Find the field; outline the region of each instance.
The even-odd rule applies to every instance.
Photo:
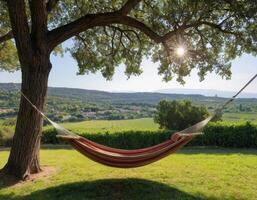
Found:
[[[72,130],[79,133],[82,132],[94,133],[105,132],[107,131],[111,133],[115,132],[131,130],[136,130],[140,131],[147,130],[157,130],[158,128],[158,124],[155,124],[151,118],[142,118],[144,119],[124,120],[102,120],[86,121],[74,123],[67,123],[61,124],[66,128]]]
[[[252,200],[257,199],[257,150],[235,149],[237,150],[219,149],[189,149],[185,148],[177,153],[151,165],[139,168],[131,169],[119,169],[102,166],[89,160],[78,153],[74,150],[68,149],[45,149],[41,151],[41,158],[43,166],[49,166],[53,167],[52,176],[42,177],[38,180],[32,181],[11,187],[0,187],[0,200],[17,200],[22,199],[27,200],[54,200],[63,199],[67,200],[80,199],[125,199],[149,199],[156,200],[169,199],[191,200],[208,199],[212,200],[221,199],[245,199]],[[8,151],[0,151],[0,167],[3,167],[8,155]]]
[[[223,120],[225,121],[232,122],[249,121],[255,123],[257,123],[257,113],[224,113],[223,116]]]
[[[147,130],[154,131],[159,129],[159,128],[158,124],[154,123],[153,119],[151,118],[141,118],[143,119],[125,120],[96,120],[79,122],[71,123],[63,123],[62,125],[66,128],[78,133],[84,133],[82,132],[92,133],[107,132],[111,133],[123,131],[135,130],[142,131]],[[223,121],[226,122],[236,123],[240,122],[249,121],[253,123],[257,123],[257,113],[225,113],[223,116]]]

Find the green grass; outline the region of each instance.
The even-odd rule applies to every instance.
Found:
[[[184,149],[178,153],[164,159],[151,165],[139,168],[131,169],[119,169],[102,166],[89,160],[73,150],[67,149],[45,149],[41,151],[42,164],[55,167],[57,172],[49,177],[42,178],[33,182],[29,182],[15,187],[7,187],[0,189],[0,200],[16,200],[20,199],[29,200],[47,200],[104,199],[131,199],[135,200],[152,199],[178,199],[182,200],[201,199],[244,199],[253,200],[257,199],[257,150],[248,150],[238,149],[234,150],[224,149]],[[7,159],[8,155],[8,151],[0,151],[0,167],[3,167]]]
[[[107,131],[111,133],[116,132],[125,131],[136,130],[140,131],[149,130],[158,130],[158,124],[154,123],[152,118],[141,118],[143,119],[123,120],[99,120],[87,121],[72,123],[65,123],[61,124],[65,127],[78,133],[83,132],[94,133],[105,132]]]
[[[249,121],[255,123],[257,123],[257,113],[224,113],[223,116],[223,120],[225,121],[232,122],[236,122]]]

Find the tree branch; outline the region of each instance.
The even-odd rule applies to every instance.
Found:
[[[15,40],[21,65],[25,66],[29,66],[28,61],[32,59],[32,45],[31,41],[29,27],[26,12],[26,6],[24,0],[17,0],[15,1],[11,0],[7,0],[7,5],[9,13],[12,30]]]
[[[127,15],[138,3],[142,0],[128,0],[124,5],[118,12],[120,12],[121,15]]]
[[[83,43],[83,44],[87,52],[88,51],[91,55],[95,56],[94,53],[90,50],[91,49],[87,47],[89,46],[87,43],[83,37],[82,38],[79,34],[75,36]]]
[[[206,21],[201,21],[200,19],[190,24],[184,24],[176,29],[172,30],[161,36],[145,24],[132,17],[124,15],[122,14],[129,12],[140,0],[128,0],[126,4],[119,11],[104,13],[92,14],[88,14],[70,23],[63,26],[57,28],[47,33],[49,37],[48,43],[51,50],[56,46],[66,40],[76,35],[81,32],[85,31],[91,28],[98,26],[107,26],[113,24],[120,24],[135,28],[139,30],[145,34],[156,43],[162,43],[166,41],[173,36],[190,28],[197,27],[204,25],[210,26],[224,33],[233,34],[237,33],[223,29],[221,25]]]
[[[89,14],[82,17],[75,21],[61,27],[55,29],[49,32],[48,35],[49,40],[48,42],[51,49],[52,49],[59,44],[68,39],[76,35],[81,32],[85,31],[91,28],[98,26],[104,26],[112,24],[121,24],[136,28],[146,34],[146,35],[157,43],[159,43],[162,41],[162,37],[160,36],[143,23],[131,17],[122,15],[118,12],[108,12],[110,13]]]
[[[116,29],[114,29],[113,34],[111,40],[111,51],[110,55],[112,55],[113,59],[115,57],[114,54],[115,56],[114,51],[114,39],[116,35]]]
[[[10,31],[9,32],[2,36],[0,36],[0,43],[7,41],[13,38],[13,33],[14,32]]]
[[[223,29],[221,25],[220,24],[216,24],[211,22],[205,21],[201,21],[200,20],[199,25],[206,25],[214,28],[219,30],[219,31],[224,33],[237,35],[238,33],[230,31]],[[222,22],[221,23],[222,25]]]
[[[210,44],[210,41],[208,40],[207,39],[201,32],[197,27],[196,30],[199,36],[200,36],[200,40],[202,47],[202,48],[206,50],[206,45],[205,47],[204,39],[206,39],[208,43],[209,42]]]
[[[31,14],[32,27],[31,30],[31,37],[34,42],[35,42],[36,48],[41,48],[42,46],[42,41],[46,40],[47,26],[47,13],[45,0],[31,0],[29,2]]]
[[[137,38],[140,44],[141,42],[141,40],[139,35],[135,30],[131,29],[122,29],[116,26],[109,25],[108,27],[113,28],[111,29],[117,30],[124,33],[124,34],[131,42],[132,40],[128,35],[126,32],[130,32],[134,34]]]

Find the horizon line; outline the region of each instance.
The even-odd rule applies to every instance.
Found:
[[[213,97],[217,95],[217,97],[225,98],[229,98],[229,97],[225,95],[225,96],[219,94],[207,95],[209,94],[199,93],[178,93],[178,91],[176,92],[168,92],[170,90],[183,90],[208,91],[213,91],[227,93],[236,93],[236,91],[228,90],[207,89],[185,88],[166,88],[149,91],[140,91],[122,90],[105,90],[91,89],[74,87],[60,86],[56,86],[48,85],[48,88],[59,88],[74,89],[83,90],[94,91],[112,93],[149,93],[168,94],[174,94],[193,95],[200,95],[208,97]],[[251,95],[256,95],[256,97],[238,97],[241,98],[246,98],[253,99],[257,99],[257,93],[251,92],[243,92],[240,94]],[[21,84],[21,82],[0,82],[0,84]],[[161,90],[166,91],[168,91],[166,92],[161,92]]]

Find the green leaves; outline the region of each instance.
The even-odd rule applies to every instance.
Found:
[[[10,71],[14,71],[18,69],[18,60],[16,48],[14,42],[10,40],[6,41],[0,42],[0,70]],[[0,38],[7,34],[11,29],[10,23],[9,20],[8,11],[5,2],[0,1],[0,9],[1,7],[0,14]]]
[[[143,56],[148,55],[150,50],[150,43],[143,34],[134,29],[127,27],[122,27],[117,25],[114,26],[97,27],[80,34],[74,39],[74,47],[69,49],[73,57],[77,60],[79,67],[79,74],[92,73],[99,71],[101,71],[102,75],[108,80],[110,80],[115,72],[115,68],[121,64],[126,64],[126,70],[125,72],[128,77],[133,74],[134,75],[139,75],[142,71],[140,66]]]
[[[204,80],[206,74],[213,71],[224,78],[229,79],[231,75],[231,65],[230,61],[241,55],[243,52],[256,54],[256,19],[256,12],[253,11],[256,6],[249,1],[244,1],[236,6],[224,1],[215,2],[203,1],[167,1],[144,1],[131,11],[130,16],[142,22],[162,37],[169,32],[173,34],[162,42],[162,44],[154,44],[152,40],[140,32],[140,30],[122,25],[110,25],[110,27],[96,27],[83,33],[83,40],[87,40],[87,45],[83,44],[82,40],[75,38],[75,48],[71,49],[72,54],[78,62],[81,74],[92,72],[101,71],[104,77],[110,79],[115,72],[115,68],[123,63],[127,66],[126,75],[138,75],[143,71],[140,67],[143,56],[151,56],[153,61],[160,63],[159,69],[159,73],[165,81],[169,81],[175,77],[178,82],[184,84],[184,77],[188,76],[193,69],[197,69],[200,80]],[[100,9],[97,2],[92,10],[89,13],[95,13],[104,9],[110,11],[118,9],[113,0],[112,4],[106,4]],[[186,55],[179,59],[175,53],[176,49],[182,45],[186,47]],[[125,32],[128,28],[137,33]],[[88,12],[88,7],[84,6],[84,11]],[[119,2],[120,8],[123,3]]]
[[[10,41],[8,41],[1,43],[0,44],[0,71],[2,70],[11,72],[16,71],[19,67],[17,52],[16,48],[13,42],[13,41],[8,40]]]
[[[187,100],[181,101],[175,101],[161,100],[157,106],[157,110],[156,114],[154,118],[154,121],[160,125],[160,128],[165,128],[171,130],[181,130],[193,125],[196,123],[201,121],[210,115],[206,107],[202,106],[199,107],[193,106],[191,102]]]
[[[203,80],[207,73],[214,72],[224,78],[229,79],[231,75],[231,61],[244,53],[250,53],[256,56],[257,50],[257,27],[256,23],[257,19],[257,5],[254,1],[246,0],[229,2],[224,0],[212,1],[202,0],[198,1],[184,0],[164,0],[160,1],[154,0],[144,0],[139,3],[132,9],[128,15],[145,27],[143,28],[138,25],[134,26],[126,21],[115,19],[114,22],[107,23],[108,20],[102,19],[96,23],[87,19],[87,29],[76,32],[73,45],[66,49],[78,63],[79,69],[78,74],[93,73],[100,71],[106,79],[110,80],[115,72],[115,68],[122,64],[126,65],[126,69],[125,74],[129,77],[132,75],[138,75],[142,72],[141,63],[144,56],[151,57],[153,61],[159,63],[159,73],[165,81],[169,81],[175,77],[178,82],[184,84],[184,77],[188,76],[193,69],[197,69],[200,80]],[[48,15],[48,27],[49,31],[68,24],[73,23],[77,20],[83,21],[83,17],[89,14],[93,15],[116,12],[124,6],[127,0],[99,0],[95,1],[75,0],[58,1],[56,5],[52,7]],[[0,68],[7,70],[13,70],[17,69],[17,58],[14,45],[10,43],[6,44],[1,44],[0,54],[1,64]],[[1,10],[0,13],[0,37],[11,29],[8,14],[8,10],[5,3],[0,1]],[[186,54],[180,58],[176,54],[176,49],[182,45],[186,50]],[[62,53],[62,49],[59,47],[54,50],[55,53]],[[145,28],[152,33],[147,35],[143,34]],[[29,8],[27,14],[30,15]],[[157,37],[157,40],[151,37]]]

